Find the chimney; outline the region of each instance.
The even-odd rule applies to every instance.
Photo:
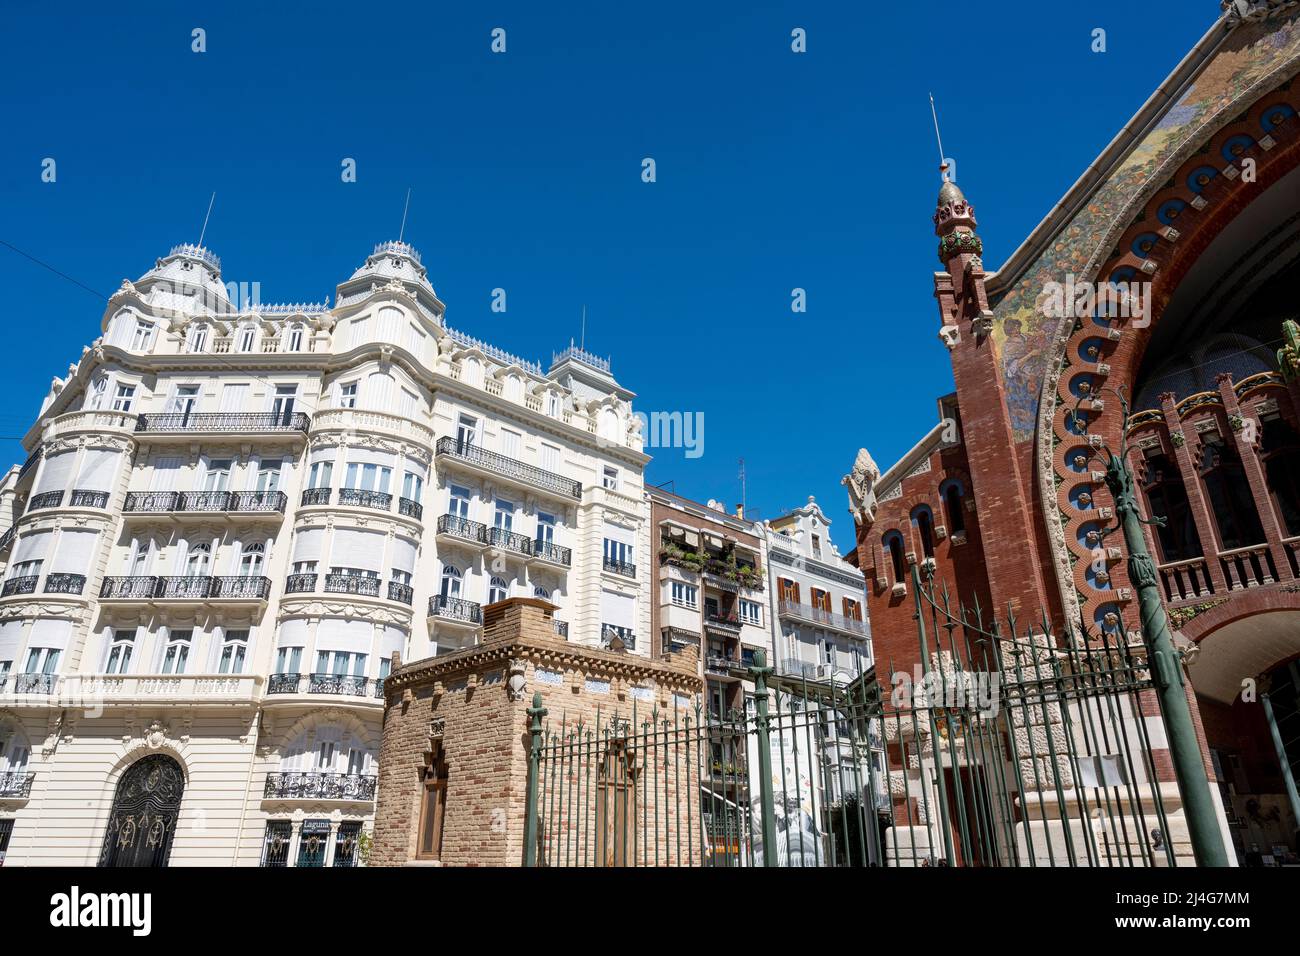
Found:
[[[744,518],[744,504],[737,504],[736,509],[736,517],[743,520]]]

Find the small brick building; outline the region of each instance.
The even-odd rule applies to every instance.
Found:
[[[581,722],[584,728],[628,727],[634,715],[695,713],[703,690],[694,648],[653,661],[618,649],[604,650],[571,643],[556,635],[552,616],[556,606],[539,599],[514,597],[485,607],[482,643],[453,653],[395,667],[387,682],[376,817],[370,866],[427,865],[517,866],[523,862],[529,757],[531,744],[529,707],[536,692],[546,710],[546,741],[562,741]],[[559,804],[560,786],[539,817],[539,860],[547,861],[546,846],[569,846],[574,862],[619,865],[633,861],[623,858],[622,840],[592,840],[578,824],[596,821],[607,835],[616,825],[627,835],[626,846],[660,850],[663,862],[693,862],[666,826],[647,838],[638,828],[642,819],[668,819],[688,825],[698,819],[698,782],[654,766],[656,754],[643,746],[638,754],[636,731],[613,739],[606,733],[557,773],[582,774],[597,760],[604,776],[611,754],[629,782],[619,793],[648,793],[634,809],[626,802],[616,819],[600,817],[590,793]],[[654,773],[656,788],[642,787],[639,774]]]

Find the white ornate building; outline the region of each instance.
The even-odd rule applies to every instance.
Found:
[[[407,244],[383,243],[337,291],[336,305],[269,306],[231,302],[215,255],[200,246],[178,246],[135,283],[124,281],[103,315],[102,334],[53,386],[23,444],[31,456],[0,484],[0,567],[0,850],[7,864],[355,865],[372,812],[384,680],[395,652],[408,661],[475,642],[484,604],[509,596],[544,596],[570,640],[595,645],[618,635],[631,654],[649,652],[648,574],[635,565],[650,552],[642,444],[629,393],[614,381],[607,362],[571,346],[547,370],[451,329],[417,252]]]

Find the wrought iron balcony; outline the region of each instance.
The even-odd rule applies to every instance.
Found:
[[[0,551],[3,551],[9,547],[16,535],[17,529],[17,525],[11,525],[0,537]]]
[[[35,773],[27,771],[8,771],[0,773],[0,799],[29,799]]]
[[[743,622],[733,614],[729,614],[706,610],[704,616],[706,626],[731,633],[738,634]]]
[[[569,634],[569,622],[557,619],[553,619],[554,632],[559,636],[567,639]]]
[[[0,597],[8,597],[12,595],[21,595],[30,594],[35,592],[39,575],[25,575],[12,578],[4,582],[3,587],[0,591]]]
[[[278,772],[267,774],[263,793],[264,799],[308,799],[358,801],[371,801],[375,798],[377,777],[368,775],[313,772]]]
[[[605,570],[614,573],[631,578],[636,578],[636,565],[631,563],[615,560],[605,555],[603,565]]]
[[[266,694],[270,695],[287,694],[294,694],[299,693],[303,675],[299,673],[279,673],[271,674],[268,678]]]
[[[423,514],[423,507],[419,502],[403,497],[399,497],[398,502],[398,513],[405,516],[414,518],[417,520],[422,520]]]
[[[370,682],[368,678],[359,676],[319,673],[308,674],[307,692],[314,694],[325,694],[339,696],[367,696],[367,690]]]
[[[386,678],[377,678],[373,681],[374,687],[374,697],[383,699],[384,695],[384,687]]]
[[[390,493],[350,488],[340,488],[339,493],[339,504],[346,506],[363,507],[386,511],[390,508],[393,497]]]
[[[615,627],[611,625],[603,625],[601,641],[603,647],[609,648],[616,637],[621,640],[624,647],[628,650],[634,650],[636,646],[636,636],[628,630]]]
[[[459,440],[447,435],[436,443],[436,454],[448,456],[498,475],[528,484],[566,497],[581,498],[582,492],[581,483],[563,476]]]
[[[42,455],[42,447],[38,447],[32,452],[31,452],[20,469],[17,480],[21,481],[34,467],[41,459]]]
[[[109,492],[83,489],[73,489],[69,503],[70,507],[76,507],[96,509],[104,509],[108,506]]]
[[[711,673],[730,676],[734,672],[742,669],[741,662],[725,655],[709,654],[705,660],[705,670]]]
[[[172,412],[168,413],[141,413],[137,418],[135,431],[164,434],[213,433],[307,433],[310,423],[309,415],[299,412],[287,416],[273,412],[221,412],[215,413]]]
[[[818,607],[788,600],[782,598],[778,604],[778,616],[791,618],[821,625],[858,637],[864,638],[868,636],[866,622]]]
[[[567,567],[571,565],[571,549],[553,544],[553,543],[534,539],[531,544],[531,553],[536,558]]]
[[[62,503],[65,492],[62,489],[57,491],[50,491],[34,495],[30,498],[27,509],[28,512],[40,509],[46,509],[59,507]]]
[[[445,514],[439,517],[437,524],[437,533],[476,543],[483,543],[485,539],[486,526],[481,523],[451,514]]]
[[[55,572],[47,575],[44,589],[46,593],[67,594],[82,594],[86,581],[86,576],[80,574]]]
[[[161,599],[205,599],[210,596],[213,578],[207,575],[188,575],[184,576],[159,576],[154,596]]]
[[[477,603],[450,596],[435,595],[430,597],[429,606],[429,616],[478,625],[482,623],[482,607]]]
[[[388,600],[403,603],[409,605],[413,604],[413,590],[410,586],[400,582],[394,581],[388,582]]]
[[[48,695],[52,694],[58,675],[41,673],[21,673],[14,676],[14,694],[31,694]]]
[[[303,491],[301,502],[302,506],[327,505],[331,502],[331,489],[327,487],[322,487],[318,488],[309,488]]]
[[[485,533],[485,543],[501,550],[523,555],[531,555],[531,541],[526,537],[503,528],[495,527],[487,527]]]
[[[285,594],[313,592],[316,586],[317,574],[313,573],[296,573],[287,575],[285,589]]]
[[[324,582],[324,590],[328,592],[353,594],[362,596],[377,597],[380,592],[380,581],[378,577],[344,574],[326,574]]]
[[[152,576],[107,576],[102,579],[100,595],[101,599],[149,599],[154,596],[158,586],[159,578]]]
[[[219,576],[211,579],[210,596],[214,599],[240,599],[267,600],[271,589],[271,580],[265,576],[242,575],[238,576]]]
[[[124,503],[124,511],[142,513],[186,512],[191,513],[283,513],[287,505],[287,496],[281,492],[192,491],[188,492],[129,492]]]

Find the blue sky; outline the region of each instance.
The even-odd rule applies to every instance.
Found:
[[[0,13],[0,237],[106,296],[178,242],[197,240],[211,191],[218,195],[205,243],[222,256],[226,281],[260,282],[263,302],[323,300],[378,242],[396,237],[407,187],[413,188],[406,238],[420,249],[452,325],[543,363],[578,333],[585,303],[588,349],[606,355],[641,410],[704,413],[703,456],[656,448],[646,479],[698,499],[739,500],[738,459],[746,459],[748,504],[768,518],[816,496],[833,521],[835,543],[847,549],[853,534],[840,479],[864,444],[884,469],[935,422],[935,398],[952,387],[932,293],[935,241],[930,220],[940,179],[927,93],[936,95],[946,150],[978,215],[988,268],[1001,264],[1215,19],[1218,3],[1157,0],[1143,4],[830,4],[801,2],[742,4],[220,4],[220,11],[175,4],[25,6]],[[1,246],[0,273],[11,336],[1,357],[10,399],[0,411],[0,460],[22,460],[19,443],[49,385],[98,333],[104,300]],[[506,29],[507,53],[490,53],[491,30]],[[655,158],[658,182],[641,182],[642,158]],[[807,53],[790,51],[793,28],[807,30]],[[1107,52],[1091,53],[1092,29],[1106,29]],[[206,29],[207,53],[191,52],[193,28]],[[793,288],[806,289],[807,312],[791,313]],[[57,160],[57,182],[41,182],[43,158]],[[357,182],[341,182],[343,158],[357,160]],[[495,287],[507,290],[507,312],[490,311]]]

